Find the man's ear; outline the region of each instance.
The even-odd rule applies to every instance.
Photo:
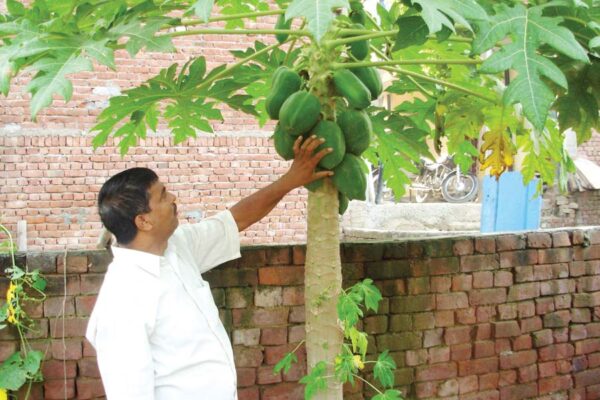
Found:
[[[147,214],[139,214],[134,219],[136,226],[139,231],[144,231],[146,232],[151,230],[153,226],[152,222]]]

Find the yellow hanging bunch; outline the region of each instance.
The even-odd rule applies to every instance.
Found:
[[[15,317],[16,314],[14,306],[16,302],[16,298],[15,294],[17,287],[13,282],[11,282],[8,289],[6,294],[6,298],[8,306],[8,314],[7,321],[12,324],[16,324],[17,320]],[[2,400],[1,393],[0,394],[0,400]]]

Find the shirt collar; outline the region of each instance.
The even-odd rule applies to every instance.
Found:
[[[115,262],[116,261],[127,264],[134,265],[156,276],[160,276],[160,267],[163,257],[146,252],[113,246],[111,247],[113,254]]]

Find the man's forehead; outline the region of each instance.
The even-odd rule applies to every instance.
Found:
[[[165,185],[159,180],[157,180],[157,181],[153,183],[149,189],[149,191],[150,193],[159,194],[162,192],[165,187]]]

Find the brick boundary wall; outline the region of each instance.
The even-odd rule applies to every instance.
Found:
[[[600,225],[600,190],[590,190],[579,192],[571,192],[567,194],[561,194],[556,187],[544,192],[543,199],[543,204],[541,220],[541,228],[555,228],[581,226],[595,226]]]
[[[590,140],[581,145],[578,149],[578,153],[583,156],[599,165],[600,165],[600,133],[594,132]]]
[[[369,354],[388,349],[398,365],[396,384],[412,399],[516,400],[521,399],[600,399],[600,228],[400,242],[342,244],[344,285],[348,285],[366,277],[373,278],[384,296],[377,313],[368,312],[362,322],[369,337]],[[304,349],[296,365],[286,374],[272,375],[273,364],[304,338],[304,305],[303,290],[305,246],[244,247],[241,259],[225,264],[206,274],[225,325],[233,341],[238,377],[240,400],[294,400],[303,398],[303,386],[297,382],[306,369]],[[40,322],[41,332],[31,337],[34,348],[47,351],[43,369],[46,382],[34,386],[32,399],[102,399],[103,391],[93,350],[82,336],[111,255],[105,251],[87,251],[67,254],[56,252],[19,254],[19,264],[41,269],[48,279],[47,300],[28,311]],[[4,359],[17,348],[15,332],[0,330],[0,359]],[[345,400],[355,400],[371,393],[359,385],[346,390]],[[65,277],[67,282],[63,331],[61,315]],[[0,279],[0,294],[7,289],[7,279]],[[7,267],[8,256],[0,257],[0,267]]]

